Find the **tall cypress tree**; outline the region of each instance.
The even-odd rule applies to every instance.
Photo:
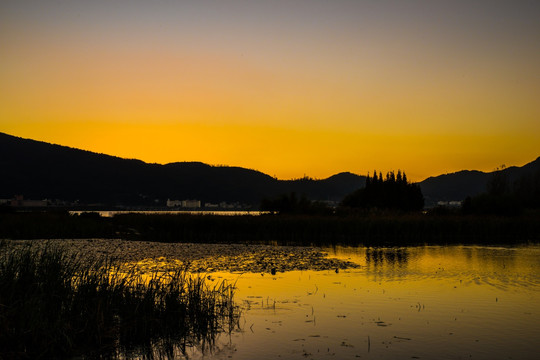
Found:
[[[353,208],[371,208],[394,209],[405,211],[417,211],[422,209],[424,205],[424,199],[420,188],[417,184],[409,183],[406,176],[405,172],[398,171],[397,178],[393,171],[386,174],[386,179],[383,178],[380,172],[378,177],[375,170],[372,178],[368,177],[369,181],[366,181],[366,186],[345,197],[341,205]]]

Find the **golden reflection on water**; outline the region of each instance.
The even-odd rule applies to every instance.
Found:
[[[221,335],[214,353],[206,358],[232,358],[236,359],[271,358],[299,359],[354,358],[487,359],[537,359],[536,343],[540,337],[540,247],[501,248],[466,246],[379,249],[375,248],[347,248],[337,247],[325,249],[331,257],[352,261],[360,265],[359,269],[333,271],[294,271],[275,274],[215,272],[208,275],[209,281],[229,280],[237,282],[236,301],[242,305],[243,313],[240,331]],[[196,358],[202,355],[195,352],[191,356]]]

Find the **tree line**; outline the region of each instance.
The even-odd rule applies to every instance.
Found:
[[[384,178],[381,172],[374,171],[372,176],[367,175],[365,187],[360,189],[345,197],[342,202],[342,206],[352,208],[371,208],[395,210],[406,211],[418,211],[423,209],[424,205],[424,198],[420,188],[417,184],[409,182],[405,173],[398,170],[397,174],[393,171],[388,172]]]
[[[501,170],[493,173],[491,178],[486,187],[486,192],[473,197],[468,197],[463,201],[462,210],[465,214],[482,214],[505,215],[518,215],[525,209],[540,209],[540,170],[523,176],[512,182],[508,178],[505,172]]]
[[[356,209],[371,209],[401,211],[405,212],[422,210],[424,206],[424,198],[420,188],[417,184],[409,182],[405,173],[400,170],[396,173],[393,171],[387,173],[385,178],[381,172],[374,171],[373,176],[367,175],[365,186],[345,196],[340,205],[338,211],[345,212]],[[304,196],[299,197],[294,193],[289,194],[284,194],[279,197],[272,199],[262,199],[260,210],[286,214],[326,214],[334,212],[326,203],[311,201]]]

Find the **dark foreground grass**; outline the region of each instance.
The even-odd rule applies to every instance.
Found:
[[[204,351],[212,348],[216,337],[220,332],[233,330],[238,325],[239,311],[233,300],[233,286],[222,283],[210,288],[203,277],[193,277],[182,270],[169,274],[145,278],[132,269],[122,270],[109,262],[93,261],[89,264],[82,256],[68,257],[62,249],[49,247],[39,249],[29,246],[16,250],[8,249],[0,243],[0,359],[39,359],[83,357],[88,358],[180,358],[187,348],[194,346]]]

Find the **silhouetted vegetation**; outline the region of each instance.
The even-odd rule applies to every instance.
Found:
[[[86,263],[85,257],[69,257],[62,249],[48,247],[40,250],[29,246],[8,250],[0,244],[0,355],[1,359],[37,359],[68,358],[83,355],[87,358],[118,358],[131,359],[176,358],[185,351],[188,346],[208,347],[212,345],[217,334],[222,331],[230,331],[237,323],[239,312],[233,301],[233,288],[223,283],[210,288],[203,277],[193,277],[181,270],[169,274],[155,275],[146,280],[133,269],[122,269],[109,262],[97,261]]]
[[[24,213],[6,214],[0,217],[0,238],[23,239],[64,238],[90,238],[94,237],[166,242],[239,243],[302,244],[328,245],[335,244],[380,246],[384,245],[455,244],[515,244],[540,241],[540,211],[527,211],[516,217],[503,217],[490,215],[436,214],[381,212],[373,214],[368,211],[359,213],[339,213],[331,215],[303,215],[297,214],[249,216],[183,215],[129,214],[117,215],[111,218],[98,218],[94,219],[43,213],[28,214]]]
[[[89,238],[96,237],[113,238],[121,235],[122,229],[115,228],[114,224],[109,219],[101,218],[98,213],[80,216],[76,215],[70,215],[67,211],[29,212],[16,212],[12,211],[0,215],[0,238],[21,239],[40,239],[63,238]]]
[[[273,199],[263,199],[259,208],[263,211],[269,211],[273,213],[286,214],[308,214],[312,215],[316,214],[321,215],[332,213],[332,209],[322,202],[314,201],[309,200],[304,194],[299,199],[293,191],[290,195],[284,194],[277,198]]]
[[[390,209],[404,211],[417,211],[422,210],[424,203],[424,199],[419,186],[408,181],[405,173],[398,171],[397,175],[393,172],[388,172],[385,179],[381,174],[375,171],[371,178],[368,173],[366,180],[366,186],[345,197],[342,202],[342,206],[353,208],[361,208],[368,209],[372,208],[383,209]]]
[[[486,214],[512,216],[519,215],[526,209],[536,209],[540,208],[540,169],[533,173],[526,174],[517,179],[512,183],[505,172],[501,171],[495,171],[487,185],[486,192],[473,197],[468,197],[463,201],[462,210],[465,214]]]

